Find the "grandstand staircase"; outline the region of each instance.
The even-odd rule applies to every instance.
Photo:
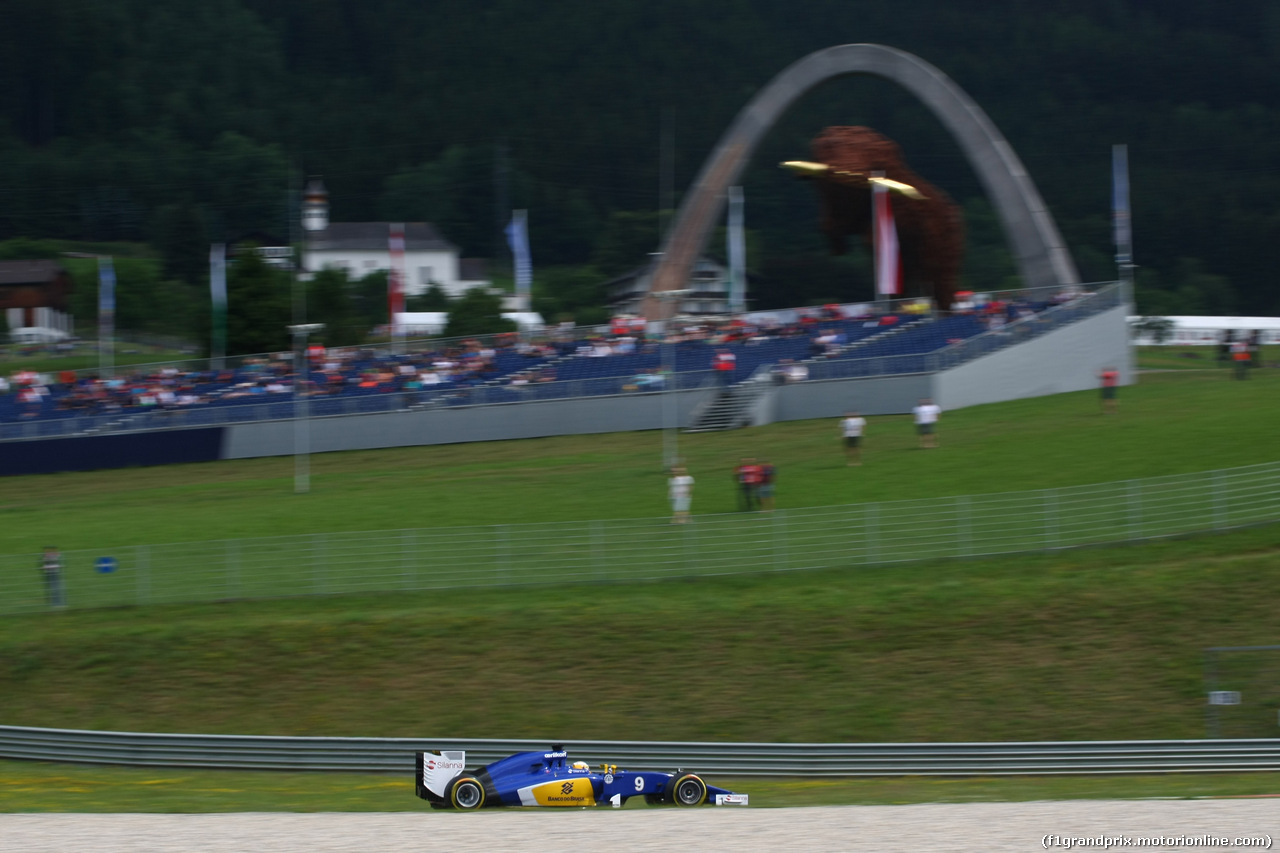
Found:
[[[763,394],[767,393],[772,386],[771,372],[765,367],[744,382],[725,388],[709,403],[695,413],[693,425],[685,429],[686,433],[721,431],[736,429],[750,424],[752,407]]]

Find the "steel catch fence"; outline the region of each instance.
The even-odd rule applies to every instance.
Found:
[[[1105,741],[1081,742],[800,744],[598,741],[564,742],[573,757],[594,764],[609,762],[634,770],[687,770],[748,776],[938,776],[1280,771],[1280,738],[1230,741]],[[516,752],[548,750],[551,741],[446,739],[303,737],[124,733],[0,726],[0,757],[73,763],[201,768],[400,773],[411,779],[415,752],[436,749],[466,750],[468,767],[484,764]]]
[[[80,608],[280,597],[466,588],[648,581],[688,577],[866,566],[929,559],[975,557],[1144,540],[1280,521],[1280,466],[1279,462],[1214,471],[1042,490],[781,510],[771,513],[739,513],[695,516],[689,525],[672,525],[664,518],[651,518],[326,533],[135,546],[63,552],[66,606]],[[35,612],[49,607],[36,553],[0,555],[0,614]]]

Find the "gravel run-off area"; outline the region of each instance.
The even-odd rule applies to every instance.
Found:
[[[1123,849],[1125,839],[1172,838],[1172,843],[1144,844],[1143,850],[1217,850],[1273,849],[1269,841],[1280,829],[1280,798],[1245,799],[1088,801],[778,808],[625,809],[484,811],[476,814],[430,813],[42,814],[0,814],[0,849],[8,853],[64,853],[71,850],[98,853],[274,853],[348,851],[388,853],[457,850],[492,851],[562,851],[568,849],[614,851],[737,851],[771,850],[917,852],[1106,849],[1064,845],[1067,839],[1114,839],[1111,849]],[[1258,848],[1233,846],[1235,838],[1260,838]]]

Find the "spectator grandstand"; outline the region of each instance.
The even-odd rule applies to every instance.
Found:
[[[558,329],[530,339],[511,334],[483,338],[409,343],[401,353],[375,348],[334,349],[308,353],[305,373],[296,369],[292,353],[244,357],[224,369],[197,362],[146,366],[106,378],[93,371],[64,372],[54,376],[19,371],[0,384],[0,438],[27,438],[114,430],[221,424],[292,417],[296,390],[307,395],[313,417],[443,406],[461,406],[706,387],[713,384],[712,363],[718,349],[735,355],[730,385],[775,371],[784,379],[916,373],[936,369],[937,354],[965,345],[977,355],[1037,334],[1036,327],[1056,308],[1077,305],[1092,294],[1078,289],[1038,300],[1022,294],[998,294],[959,303],[955,312],[938,317],[918,302],[899,302],[882,311],[873,305],[837,306],[751,314],[733,318],[677,318],[668,335],[650,335],[628,323],[605,329]]]

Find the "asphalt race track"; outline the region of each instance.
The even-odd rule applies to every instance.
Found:
[[[336,814],[260,813],[191,815],[0,814],[0,846],[8,853],[62,853],[73,849],[104,853],[241,853],[248,851],[327,853],[338,851],[393,853],[446,850],[529,851],[600,850],[605,851],[735,851],[780,850],[933,853],[940,850],[986,852],[1078,849],[1045,836],[1069,839],[1111,837],[1113,850],[1161,835],[1173,843],[1145,844],[1143,849],[1214,851],[1272,848],[1271,840],[1280,829],[1280,799],[1085,801],[786,808],[613,809],[484,811],[473,815],[441,812]],[[1235,838],[1260,839],[1256,846],[1232,846]]]

